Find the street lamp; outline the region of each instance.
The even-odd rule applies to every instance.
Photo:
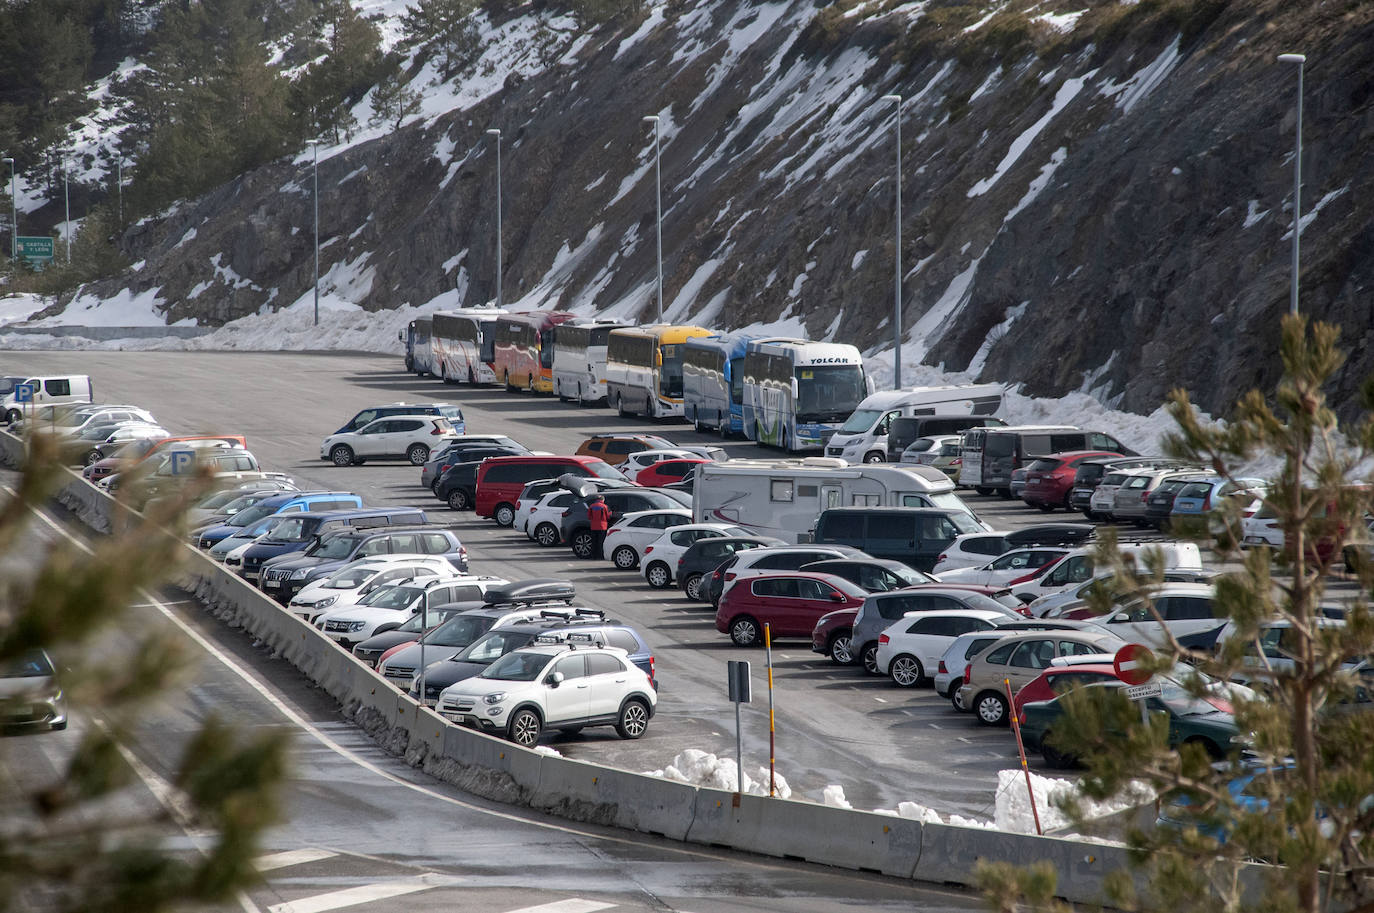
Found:
[[[496,219],[497,223],[496,238],[496,257],[497,261],[496,274],[497,304],[498,309],[503,306],[502,284],[502,254],[501,171],[501,130],[496,128],[487,129],[486,134],[495,138],[496,144],[496,176],[497,184]]]
[[[654,144],[656,187],[657,241],[657,323],[663,323],[663,279],[662,256],[662,228],[663,220],[662,213],[660,140],[661,126],[660,116],[654,115],[643,117],[643,121],[654,123]]]
[[[319,326],[319,200],[318,177],[318,139],[307,140],[312,149],[313,155],[313,198],[314,216],[313,220],[314,230],[314,325]]]
[[[895,126],[896,150],[895,177],[895,238],[894,261],[894,310],[893,314],[894,336],[894,389],[900,389],[902,385],[901,349],[902,343],[902,320],[901,297],[902,273],[901,240],[902,216],[901,204],[902,186],[901,155],[901,128],[902,96],[897,94],[886,94],[880,100],[896,102]]]
[[[71,253],[72,239],[69,200],[69,163],[65,157],[63,163],[64,197],[65,219],[66,255],[67,265],[71,265]]]
[[[1297,314],[1299,310],[1299,253],[1301,222],[1301,195],[1302,126],[1303,108],[1303,79],[1305,55],[1293,53],[1287,53],[1277,56],[1280,62],[1296,64],[1298,71],[1297,104],[1296,111],[1296,132],[1294,164],[1293,217],[1293,230],[1292,235],[1290,313]]]
[[[116,161],[117,167],[117,186],[118,208],[118,220],[119,226],[122,230],[124,218],[123,217],[122,194],[123,185],[122,176],[122,156],[119,156]]]
[[[11,157],[5,157],[2,161],[10,166],[11,174],[11,249],[11,261],[17,260],[17,209],[15,175],[15,160]]]

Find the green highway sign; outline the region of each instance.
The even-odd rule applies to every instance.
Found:
[[[17,240],[17,254],[29,260],[52,260],[54,255],[54,240],[50,237],[29,237],[19,236]]]

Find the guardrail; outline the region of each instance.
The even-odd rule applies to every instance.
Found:
[[[914,820],[799,801],[744,795],[736,807],[735,794],[535,752],[467,728],[454,725],[414,701],[315,629],[189,545],[191,553],[183,585],[223,618],[251,632],[342,704],[346,712],[385,748],[436,777],[481,797],[540,810],[574,821],[608,825],[693,843],[943,884],[973,887],[975,863],[985,860],[1020,864],[1047,859],[1058,871],[1057,895],[1072,902],[1102,902],[1104,877],[1130,868],[1125,847],[1062,838],[1029,836],[980,828],[925,824]],[[75,474],[57,498],[87,525],[106,532],[131,510]],[[25,446],[20,439],[0,431],[0,462],[16,468],[22,464]]]

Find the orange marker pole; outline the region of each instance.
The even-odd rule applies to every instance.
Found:
[[[1009,678],[1003,678],[1008,701],[1008,713],[1017,744],[1020,761],[1025,777],[1029,797],[1038,836],[1044,834],[1039,817],[1028,766],[1027,758],[1020,730],[1018,717],[1014,710],[1014,701],[1011,690]]]
[[[773,701],[773,668],[771,656],[771,635],[769,623],[765,623],[764,627],[767,671],[769,708],[769,730],[770,748],[769,771],[769,796],[773,797],[775,793],[775,721]]]

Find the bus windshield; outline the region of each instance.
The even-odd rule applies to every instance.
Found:
[[[745,359],[743,355],[729,359],[730,373],[730,400],[732,404],[739,405],[743,403],[743,391],[744,371],[743,367]]]
[[[819,365],[799,367],[794,370],[798,386],[798,395],[795,409],[798,422],[838,422],[850,414],[867,394],[861,365]]]
[[[682,346],[678,344],[668,344],[660,346],[661,361],[660,378],[660,394],[669,397],[681,397],[683,393],[683,373]]]

